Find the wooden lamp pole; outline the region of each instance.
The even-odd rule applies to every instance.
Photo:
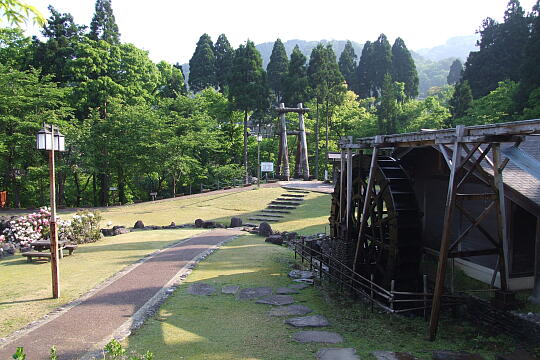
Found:
[[[50,248],[51,254],[51,265],[53,298],[58,299],[60,295],[58,252],[58,238],[56,216],[56,202],[55,193],[56,189],[55,184],[55,149],[54,126],[51,126],[52,147],[49,151],[49,164],[50,186],[50,202],[51,210],[50,233],[50,240],[51,244]]]

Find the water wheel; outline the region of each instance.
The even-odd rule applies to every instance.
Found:
[[[395,280],[396,290],[407,291],[418,291],[419,269],[422,249],[421,240],[420,214],[409,178],[396,159],[386,156],[379,156],[374,174],[374,187],[371,194],[366,218],[367,222],[365,230],[360,239],[356,267],[356,271],[368,278],[373,274],[376,283],[388,289],[392,280]],[[330,221],[330,233],[333,238],[349,244],[349,258],[344,260],[351,266],[358,241],[360,222],[369,174],[369,158],[356,155],[353,159],[352,203],[348,222],[346,212],[346,170],[342,181],[345,188],[341,189],[341,181],[338,180],[333,194]]]

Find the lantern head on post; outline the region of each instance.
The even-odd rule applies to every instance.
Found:
[[[56,128],[49,125],[45,125],[37,134],[37,150],[45,150],[52,151],[50,150],[61,151],[65,151],[65,136]]]

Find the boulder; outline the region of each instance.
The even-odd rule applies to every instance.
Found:
[[[273,232],[271,226],[266,222],[261,222],[258,228],[258,234],[261,236],[267,237],[273,234]]]
[[[112,231],[114,236],[129,233],[130,231],[130,230],[124,227],[118,227]]]
[[[219,223],[215,223],[215,228],[225,228],[227,227],[223,224]]]
[[[114,230],[112,229],[103,228],[102,230],[101,228],[101,234],[102,232],[103,236],[109,237],[110,236],[114,236]]]
[[[274,244],[278,245],[282,245],[283,243],[283,237],[280,235],[269,235],[265,240],[265,242]]]
[[[10,255],[14,255],[16,251],[16,248],[14,244],[8,243],[4,243],[6,244],[0,244],[0,248],[2,249],[4,256]]]
[[[212,221],[204,221],[202,225],[202,228],[215,228],[216,226],[216,222]]]
[[[312,271],[298,270],[293,270],[289,272],[288,276],[293,279],[311,279],[314,277],[314,273]]]
[[[194,223],[196,228],[202,228],[203,224],[204,224],[204,220],[200,219],[196,219]]]
[[[242,219],[238,217],[232,217],[230,221],[230,227],[238,227],[242,226]]]
[[[146,226],[144,224],[141,220],[137,220],[139,221],[136,221],[133,227],[136,229],[142,229]]]
[[[176,222],[171,222],[171,225],[170,223],[169,228],[176,228],[177,227],[175,223]]]

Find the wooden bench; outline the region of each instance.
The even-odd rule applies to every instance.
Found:
[[[66,250],[68,250],[70,256],[71,255],[72,255],[75,250],[77,249],[78,245],[76,244],[66,244],[63,249]]]
[[[22,255],[23,256],[27,257],[27,262],[32,262],[32,260],[33,258],[48,259],[49,262],[51,258],[51,254],[50,252],[30,251],[26,251],[28,252],[23,252]]]

